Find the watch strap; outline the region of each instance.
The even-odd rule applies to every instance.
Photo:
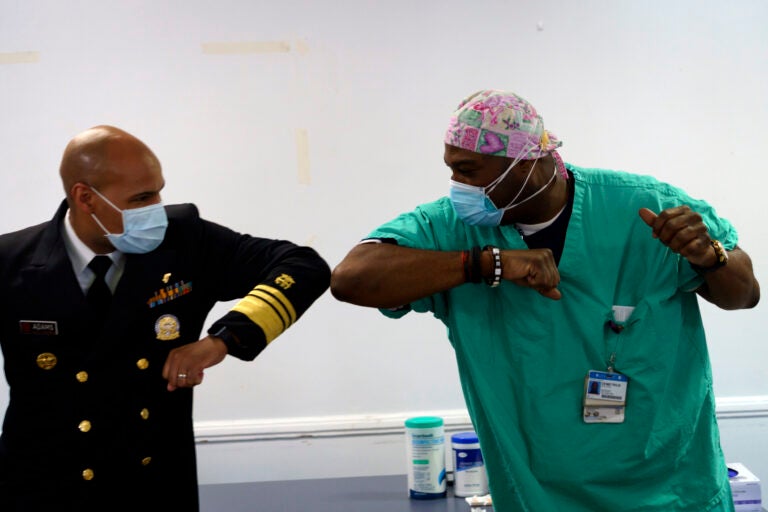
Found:
[[[238,353],[242,350],[241,344],[239,340],[226,326],[223,326],[215,332],[209,334],[215,337],[222,339],[226,346],[229,354],[234,355]]]
[[[702,274],[714,271],[727,265],[728,259],[728,255],[726,250],[720,241],[713,238],[710,243],[715,252],[716,257],[716,261],[711,267],[704,267],[693,264],[690,265],[697,273]]]

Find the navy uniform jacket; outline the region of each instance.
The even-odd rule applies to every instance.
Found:
[[[245,360],[251,360],[275,337],[292,324],[329,286],[330,268],[313,249],[288,242],[244,235],[200,218],[194,204],[167,206],[169,224],[163,244],[149,254],[127,256],[124,272],[115,291],[108,317],[103,322],[90,310],[72,268],[61,234],[68,205],[63,202],[52,221],[0,237],[0,342],[11,395],[0,438],[0,510],[158,510],[169,505],[188,512],[199,509],[192,411],[192,389],[167,390],[161,372],[170,349],[199,340],[207,315],[216,302],[243,298],[234,308],[208,330],[214,334],[225,326],[238,342],[228,342],[229,354]]]

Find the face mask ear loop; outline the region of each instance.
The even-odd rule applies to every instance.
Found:
[[[91,216],[94,220],[104,232],[106,237],[107,236],[111,234],[99,220],[94,213],[90,213]]]
[[[515,168],[520,162],[524,158],[520,155],[528,154],[526,153],[536,146],[529,146],[525,148],[525,151],[521,151],[519,155],[514,159],[507,169],[497,178],[485,186],[484,190],[486,195],[490,194],[507,176],[511,170]],[[528,180],[526,177],[526,182]]]
[[[534,162],[518,192],[513,199],[508,202],[507,206],[499,208],[500,210],[504,210],[516,201],[523,191],[532,174],[536,164],[538,160],[538,157]],[[486,196],[488,196],[498,184],[506,175],[522,158],[518,157],[510,166],[507,171],[500,176],[499,179],[495,180],[491,187],[485,191]],[[526,151],[522,153],[528,153]]]
[[[523,155],[527,155],[530,151],[538,146],[538,144],[532,144],[529,142],[522,151],[520,151],[512,162],[502,174],[485,187],[485,194],[486,196],[492,192],[506,177],[512,169],[514,167],[523,159]],[[536,118],[536,124],[533,129],[533,134],[537,131],[540,123],[539,118]],[[518,197],[523,190],[522,187],[512,201],[514,201]],[[528,178],[526,178],[524,182],[528,183]],[[523,187],[525,187],[525,183],[523,183]],[[532,168],[530,172],[533,172]],[[530,178],[530,173],[528,175]]]
[[[508,168],[501,175],[485,188],[486,195],[489,195],[516,165],[523,159],[523,155],[527,154],[532,150],[538,147],[538,144],[532,144],[528,143],[518,154]],[[518,193],[510,203],[514,202],[523,190],[533,170],[533,166],[523,185]],[[537,130],[540,122],[538,117],[536,120],[536,125],[533,130],[534,134]]]
[[[556,166],[549,181],[541,188],[530,196],[516,204],[511,204],[502,209],[505,211],[511,209],[525,203],[539,194],[548,188],[550,184],[554,181],[557,173],[557,168]]]
[[[115,205],[105,196],[92,186],[90,186],[91,190],[97,194],[103,200],[117,211],[122,213],[122,210],[121,210]]]
[[[498,185],[509,173],[519,162],[521,159],[520,157],[516,157],[502,174],[491,182],[490,184],[484,187],[484,191],[487,195],[491,193]]]
[[[533,172],[538,161],[538,157],[534,162],[525,179],[518,192],[514,198],[502,209],[505,209],[509,207],[509,205],[514,204],[517,199],[519,198],[533,173]]]
[[[114,209],[122,214],[123,212],[107,198],[102,194],[94,187],[89,185],[92,191],[98,195],[102,199]],[[112,235],[99,220],[94,213],[91,213],[91,216],[105,233],[105,236]],[[124,223],[124,216],[123,221]]]

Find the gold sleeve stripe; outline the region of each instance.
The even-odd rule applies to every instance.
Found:
[[[291,325],[292,321],[288,312],[279,301],[269,294],[265,293],[260,290],[254,290],[243,300],[250,300],[257,303],[265,303],[270,308],[280,321],[282,323],[283,329],[287,329]]]
[[[287,324],[289,325],[296,321],[297,314],[292,304],[279,289],[266,285],[261,284],[255,287],[248,296],[258,296],[274,305],[282,312],[281,315],[287,316]]]
[[[268,344],[294,323],[297,315],[295,310],[290,302],[280,290],[266,285],[260,284],[253,289],[250,293],[236,304],[232,309],[245,315],[263,330]]]

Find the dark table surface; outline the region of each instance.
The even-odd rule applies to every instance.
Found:
[[[408,498],[407,476],[403,475],[318,479],[226,484],[200,485],[201,512],[296,512],[300,511],[327,512],[469,512],[470,508],[465,499],[453,496],[453,488],[449,486],[446,498],[422,500]],[[481,509],[485,512],[494,512],[492,507]]]
[[[319,479],[225,484],[200,485],[201,512],[253,512],[295,512],[299,511],[330,512],[469,512],[470,508],[465,499],[453,496],[453,489],[449,486],[446,498],[419,500],[409,498],[407,479],[405,475]],[[492,506],[480,510],[493,512]]]

